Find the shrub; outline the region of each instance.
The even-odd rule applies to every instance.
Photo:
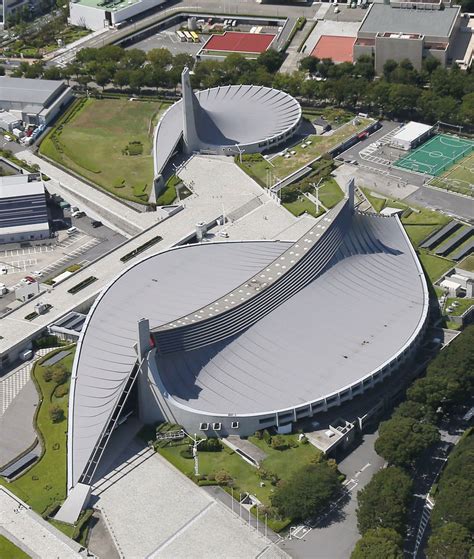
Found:
[[[58,423],[64,420],[65,416],[64,411],[61,407],[57,405],[54,405],[50,407],[49,412],[50,417],[53,423]]]
[[[180,451],[180,456],[186,459],[191,459],[193,458],[193,454],[192,450],[190,446],[187,447],[187,448]]]
[[[57,386],[54,393],[57,398],[61,398],[67,395],[69,391],[69,387],[65,384],[60,384],[62,385]]]
[[[287,440],[283,436],[279,435],[276,435],[271,438],[271,447],[276,450],[285,450],[289,448],[289,444]]]
[[[271,444],[272,437],[267,429],[266,428],[263,432],[262,437],[265,442],[269,445]]]
[[[232,481],[232,477],[231,476],[228,472],[224,470],[221,470],[215,473],[215,481],[220,485],[227,485]]]
[[[68,373],[64,365],[59,364],[55,366],[54,365],[52,372],[52,379],[56,385],[61,385],[66,382],[66,381],[68,377]]]
[[[223,446],[221,442],[218,438],[208,438],[199,443],[198,449],[199,451],[210,452],[217,452],[222,450]]]
[[[53,372],[52,368],[48,367],[49,368],[45,368],[43,372],[43,378],[45,382],[49,382],[52,380]]]

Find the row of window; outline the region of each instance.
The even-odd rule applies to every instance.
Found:
[[[217,422],[213,423],[202,422],[201,424],[200,422],[200,430],[206,431],[210,429],[217,431],[221,430],[222,425],[221,422]],[[239,422],[234,420],[231,424],[231,428],[234,429],[238,429],[239,427]]]

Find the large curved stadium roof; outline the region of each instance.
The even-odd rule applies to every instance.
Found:
[[[244,146],[266,142],[270,142],[294,129],[300,121],[302,113],[300,104],[290,95],[282,91],[262,86],[250,85],[230,85],[193,92],[190,86],[187,68],[183,73],[183,99],[175,103],[164,113],[155,130],[155,175],[160,174],[176,147],[183,134],[183,123],[186,94],[190,102],[186,109],[193,113],[199,142],[206,147]]]
[[[218,414],[257,414],[288,408],[329,395],[358,382],[402,353],[420,332],[426,318],[428,302],[426,284],[421,267],[398,218],[356,214],[345,220],[343,235],[334,236],[338,243],[314,278],[309,277],[299,291],[288,295],[243,330],[188,350],[157,353],[160,375],[169,397],[177,406]],[[277,241],[207,243],[171,249],[147,258],[131,267],[112,282],[100,295],[89,315],[76,354],[71,391],[71,406],[69,418],[69,486],[75,485],[110,419],[136,360],[137,321],[145,316],[155,331],[213,303],[264,270],[268,269],[292,247],[292,243]],[[321,245],[315,245],[314,251],[319,254]]]

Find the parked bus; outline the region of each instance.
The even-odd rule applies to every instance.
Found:
[[[178,30],[176,33],[177,36],[181,42],[185,42],[186,41],[186,37],[183,32]]]
[[[196,32],[192,31],[190,33],[193,39],[194,44],[195,43],[199,43],[200,41],[199,35]]]
[[[188,42],[193,42],[193,40],[192,36],[190,32],[185,30],[186,31],[183,31],[184,34],[186,38],[187,43]]]

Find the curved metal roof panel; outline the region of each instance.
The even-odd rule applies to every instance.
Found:
[[[74,363],[69,414],[68,465],[69,487],[76,483],[90,456],[94,447],[110,417],[136,360],[134,345],[137,340],[137,321],[147,316],[151,327],[157,327],[192,311],[198,306],[206,305],[244,281],[281,254],[289,244],[284,242],[255,241],[251,242],[205,244],[174,248],[152,256],[132,266],[105,288],[96,301],[88,317],[79,341]]]
[[[427,308],[426,285],[421,269],[398,219],[359,214],[354,216],[352,227],[339,250],[323,273],[298,293],[240,334],[198,350],[161,355],[157,353],[156,363],[163,383],[172,399],[182,406],[211,415],[235,415],[258,414],[290,408],[326,397],[358,382],[396,357],[423,326]]]

